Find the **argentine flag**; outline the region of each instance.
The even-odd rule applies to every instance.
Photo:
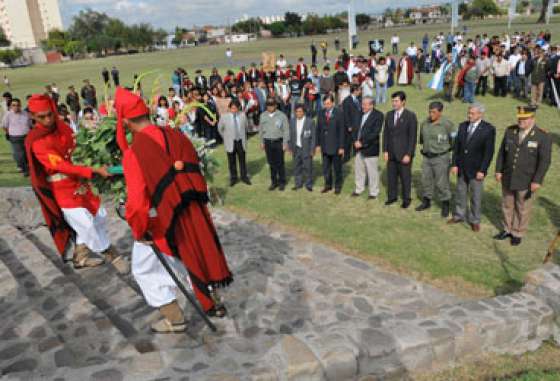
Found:
[[[445,60],[440,67],[436,72],[428,84],[428,88],[438,91],[443,91],[444,80],[447,73],[452,67],[452,63],[450,63]],[[452,53],[452,62],[456,61],[458,53],[454,46]]]

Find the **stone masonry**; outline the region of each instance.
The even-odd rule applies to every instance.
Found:
[[[479,357],[487,352],[517,354],[536,349],[548,338],[560,339],[557,322],[560,311],[560,267],[549,264],[528,275],[526,285],[520,293],[483,300],[464,300],[419,282],[391,273],[322,245],[274,230],[220,209],[213,210],[216,225],[235,278],[234,284],[223,293],[230,315],[229,319],[215,320],[219,332],[211,333],[181,297],[189,319],[189,334],[156,336],[149,332],[149,324],[157,318],[159,313],[146,305],[132,277],[119,275],[109,266],[75,272],[58,257],[30,189],[0,189],[0,376],[7,380],[162,380],[406,380],[414,378],[415,373],[438,370]],[[123,253],[129,254],[132,242],[129,230],[111,211],[110,232],[113,241]]]

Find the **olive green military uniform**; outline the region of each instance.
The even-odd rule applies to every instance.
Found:
[[[451,68],[450,68],[446,71],[444,79],[444,99],[450,102],[453,100],[453,91],[456,73],[457,69],[457,65],[452,63]]]
[[[524,132],[515,124],[507,128],[498,153],[496,165],[496,173],[502,173],[502,195],[503,229],[514,237],[521,238],[527,230],[534,195],[530,192],[531,183],[541,184],[550,165],[552,140],[546,132],[535,126],[523,136]]]
[[[421,123],[420,132],[420,144],[423,146],[421,152],[423,156],[422,169],[422,179],[423,197],[430,200],[433,199],[434,189],[437,191],[440,201],[449,201],[451,198],[451,194],[449,178],[449,172],[451,161],[451,156],[450,152],[457,134],[457,129],[451,121],[443,117],[439,121],[433,122],[428,119]]]

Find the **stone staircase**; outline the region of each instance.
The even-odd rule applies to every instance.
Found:
[[[489,352],[520,353],[538,348],[543,340],[557,336],[555,318],[560,310],[560,268],[550,265],[533,274],[524,292],[481,301],[463,300],[425,284],[390,273],[321,245],[254,223],[222,210],[212,211],[236,281],[224,294],[231,318],[215,321],[219,332],[211,333],[187,305],[190,333],[178,335],[152,335],[148,325],[160,315],[146,305],[132,276],[120,276],[111,266],[78,271],[62,262],[42,221],[34,196],[28,188],[0,189],[0,377],[9,380],[264,380],[403,380],[413,378],[415,373],[445,368]],[[109,225],[111,239],[122,253],[129,253],[132,241],[126,224],[112,214]]]

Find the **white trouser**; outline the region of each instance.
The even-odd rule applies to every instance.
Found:
[[[62,210],[65,220],[76,233],[76,245],[84,244],[93,252],[100,253],[108,249],[110,245],[106,224],[107,212],[104,207],[100,207],[96,215],[94,217],[87,208],[63,208]]]
[[[131,267],[133,275],[149,305],[157,308],[170,303],[176,299],[177,286],[154,252],[151,246],[141,242],[135,241],[133,245]],[[179,278],[187,288],[187,290],[192,289],[190,278],[183,264],[178,258],[163,254],[164,257]]]

